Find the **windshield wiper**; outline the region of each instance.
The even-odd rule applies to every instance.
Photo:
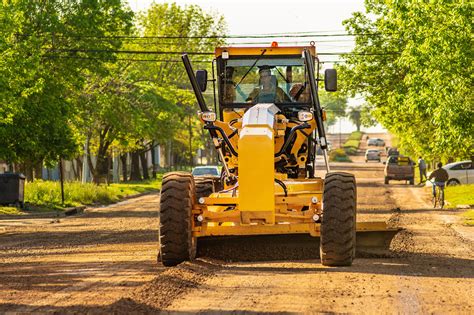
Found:
[[[261,54],[255,61],[253,64],[241,79],[236,85],[235,88],[237,88],[240,84],[250,72],[255,66],[261,58],[266,52],[268,50],[264,49]]]
[[[285,82],[289,84],[290,82],[280,71],[276,66],[275,68],[279,75],[283,78]]]

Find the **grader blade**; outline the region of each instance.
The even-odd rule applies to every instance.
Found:
[[[391,242],[394,237],[401,229],[399,228],[389,228],[385,222],[357,222],[356,229],[356,252],[362,255],[366,254],[373,255],[383,255],[389,251]]]
[[[198,256],[233,261],[245,261],[292,260],[320,259],[320,238],[312,236],[306,233],[299,234],[251,235],[236,235],[204,237],[199,239]],[[393,238],[401,229],[393,228],[388,228],[386,222],[358,222],[356,236],[356,257],[387,257],[390,253],[390,245]]]

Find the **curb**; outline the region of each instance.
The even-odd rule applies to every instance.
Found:
[[[158,190],[145,192],[137,194],[125,196],[116,202],[110,204],[104,205],[84,205],[73,207],[66,208],[62,211],[53,211],[30,213],[25,212],[24,214],[20,215],[0,215],[0,222],[2,219],[7,220],[36,219],[46,218],[57,218],[73,216],[82,214],[90,209],[94,209],[102,207],[106,207],[126,201],[132,199],[141,197],[146,195],[155,194],[159,194],[161,190],[159,188]],[[1,226],[0,228],[0,232],[3,232]]]
[[[76,206],[78,207],[73,207],[67,208],[63,211],[63,215],[60,216],[70,216],[80,214],[82,214],[86,208],[86,206]]]

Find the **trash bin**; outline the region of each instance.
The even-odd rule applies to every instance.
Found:
[[[0,204],[7,205],[11,204],[15,204],[23,207],[24,203],[24,190],[25,176],[20,173],[5,173],[0,175]]]

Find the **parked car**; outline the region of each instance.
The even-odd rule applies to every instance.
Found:
[[[383,139],[377,138],[371,138],[367,141],[367,145],[370,146],[385,146],[385,143]]]
[[[389,184],[389,180],[402,180],[409,181],[410,185],[414,185],[414,163],[409,157],[401,156],[392,156],[394,155],[388,157],[388,160],[385,162],[384,179],[385,184]]]
[[[396,156],[400,155],[398,149],[393,147],[391,147],[387,149],[387,156],[392,156],[392,155]]]
[[[376,149],[367,149],[365,155],[365,160],[366,164],[369,160],[374,160],[380,162],[381,160],[381,151]]]
[[[217,166],[198,166],[194,168],[193,167],[192,174],[194,176],[220,176],[220,168]]]
[[[462,161],[458,162],[450,163],[442,167],[449,173],[449,178],[446,185],[472,184],[474,184],[474,166],[471,160]]]

